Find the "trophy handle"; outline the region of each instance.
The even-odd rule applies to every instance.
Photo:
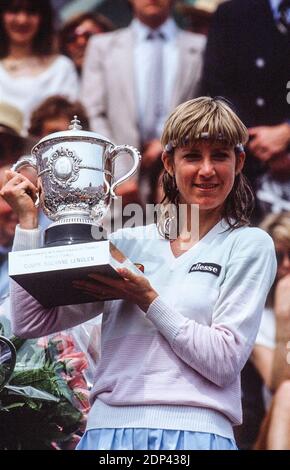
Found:
[[[136,173],[138,167],[141,160],[141,156],[138,150],[131,146],[127,145],[122,145],[118,146],[115,146],[112,151],[109,151],[109,155],[112,161],[114,161],[120,152],[125,152],[131,156],[133,161],[133,165],[131,169],[124,175],[111,185],[110,192],[112,197],[115,198],[117,197],[114,192],[116,187]]]
[[[29,166],[33,167],[36,171],[37,173],[37,165],[35,157],[31,156],[23,156],[25,157],[21,157],[17,162],[12,165],[11,170],[15,172],[19,172],[20,169],[24,167]],[[40,200],[38,191],[37,193],[37,197],[35,203],[35,207],[39,207]]]

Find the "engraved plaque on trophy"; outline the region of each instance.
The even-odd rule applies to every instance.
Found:
[[[9,275],[45,306],[52,306],[91,302],[97,299],[72,288],[72,280],[85,278],[88,273],[96,272],[115,277],[119,276],[115,268],[127,267],[135,272],[139,272],[135,265],[129,260],[108,240],[96,241],[94,236],[115,195],[116,187],[136,172],[141,158],[139,152],[131,146],[125,145],[116,146],[106,138],[93,132],[83,131],[76,115],[68,131],[59,132],[48,135],[33,147],[31,157],[21,158],[11,169],[17,171],[24,166],[33,166],[38,174],[39,202],[44,212],[52,221],[44,234],[44,247],[40,249],[9,253]],[[132,159],[132,167],[125,175],[115,180],[115,165],[118,155],[128,153]]]

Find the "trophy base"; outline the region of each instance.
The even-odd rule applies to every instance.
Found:
[[[104,231],[102,227],[86,223],[63,223],[65,224],[53,225],[46,229],[44,235],[44,247],[53,247],[71,245],[82,243],[94,242],[106,239],[105,238]],[[98,237],[95,237],[97,233]]]
[[[88,280],[88,274],[97,273],[115,279],[121,279],[117,269],[126,267],[140,276],[140,269],[108,240],[91,243],[78,244],[55,247],[47,247],[24,251],[17,251],[9,253],[9,276],[13,279],[45,307],[53,307],[63,305],[70,305],[91,302],[98,300],[113,300],[105,294],[95,297],[73,287],[73,280]]]

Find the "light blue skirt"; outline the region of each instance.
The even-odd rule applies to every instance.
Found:
[[[75,450],[238,450],[234,440],[210,433],[185,431],[139,428],[124,428],[116,429],[107,428],[103,429],[94,429],[86,431]]]

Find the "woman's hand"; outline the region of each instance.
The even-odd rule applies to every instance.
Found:
[[[109,298],[122,299],[138,305],[142,310],[146,313],[150,305],[158,295],[156,291],[151,287],[150,283],[146,277],[142,275],[138,276],[126,268],[116,269],[123,279],[118,280],[94,273],[89,275],[90,280],[84,281],[74,281],[73,286],[95,297],[98,301],[102,295]]]
[[[35,201],[37,198],[37,188],[30,180],[23,175],[19,173],[7,170],[4,185],[1,190],[0,194],[12,208],[18,217],[21,228],[28,229],[32,229],[38,227],[38,211],[35,205]]]
[[[290,141],[290,125],[287,123],[283,123],[278,125],[272,126],[260,126],[249,129],[249,134],[251,138],[248,145],[251,152],[258,158],[262,161],[267,161],[274,156],[282,152],[286,151],[288,145]]]

